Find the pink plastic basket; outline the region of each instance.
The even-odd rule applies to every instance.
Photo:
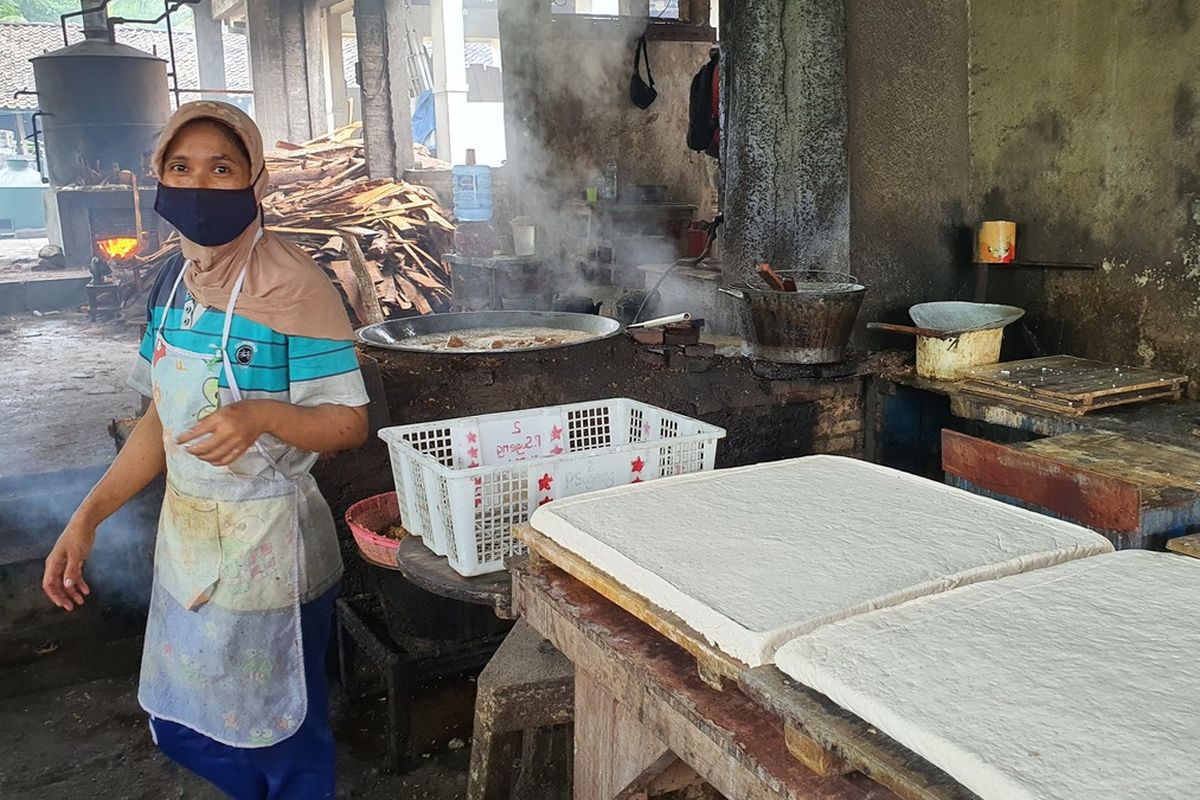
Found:
[[[397,553],[401,540],[381,535],[401,520],[396,492],[389,492],[361,500],[348,508],[345,514],[345,519],[362,557],[370,563],[386,568],[397,569]]]

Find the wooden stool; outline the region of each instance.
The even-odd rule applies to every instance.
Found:
[[[121,310],[120,286],[115,283],[104,283],[100,284],[88,283],[85,287],[88,297],[88,314],[90,320],[95,321],[101,312],[108,314],[115,314]]]
[[[518,622],[478,678],[467,800],[508,800],[512,798],[570,798],[572,783],[572,725],[574,714],[574,669],[570,661],[524,621]],[[514,776],[513,765],[519,754],[520,768]]]

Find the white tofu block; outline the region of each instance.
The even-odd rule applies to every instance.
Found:
[[[1111,551],[1108,540],[1084,528],[877,465],[833,456],[812,456],[794,460],[662,480],[559,500],[538,510],[530,520],[535,529],[658,606],[675,614],[724,652],[752,666],[770,663],[779,644],[833,621],[959,586]]]
[[[942,769],[986,800],[1155,800],[1200,798],[1200,560],[1162,553],[1123,551],[968,587],[840,622],[787,643],[777,654],[777,667],[798,681],[821,692]]]

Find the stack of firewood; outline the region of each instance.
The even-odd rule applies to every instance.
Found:
[[[301,145],[280,142],[267,157],[267,168],[271,178],[270,193],[262,200],[267,229],[298,244],[323,267],[343,293],[358,325],[379,322],[389,318],[448,310],[450,305],[450,275],[440,256],[452,249],[454,225],[429,189],[393,179],[372,180],[367,177],[360,125],[352,125]],[[140,260],[143,264],[160,263],[179,249],[175,240]]]

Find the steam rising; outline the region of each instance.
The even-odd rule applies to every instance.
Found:
[[[550,29],[552,23],[537,17],[534,3],[501,6],[506,114],[508,121],[509,181],[517,213],[536,221],[538,254],[561,269],[555,278],[560,294],[614,299],[614,287],[602,287],[608,276],[579,266],[592,263],[593,255],[633,264],[669,264],[679,257],[677,243],[660,235],[631,236],[618,240],[601,239],[594,228],[589,242],[589,220],[583,205],[586,187],[601,185],[606,163],[616,162],[619,194],[634,184],[666,185],[668,200],[697,201],[706,186],[705,164],[700,154],[686,155],[688,93],[692,76],[708,59],[709,44],[651,41],[648,50],[659,99],[646,111],[636,108],[628,95],[635,43],[646,24],[633,20],[604,20],[605,34],[591,39],[568,38]],[[667,296],[656,307],[662,313],[687,311]],[[643,290],[644,281],[618,288]],[[620,25],[619,36],[610,32]]]

